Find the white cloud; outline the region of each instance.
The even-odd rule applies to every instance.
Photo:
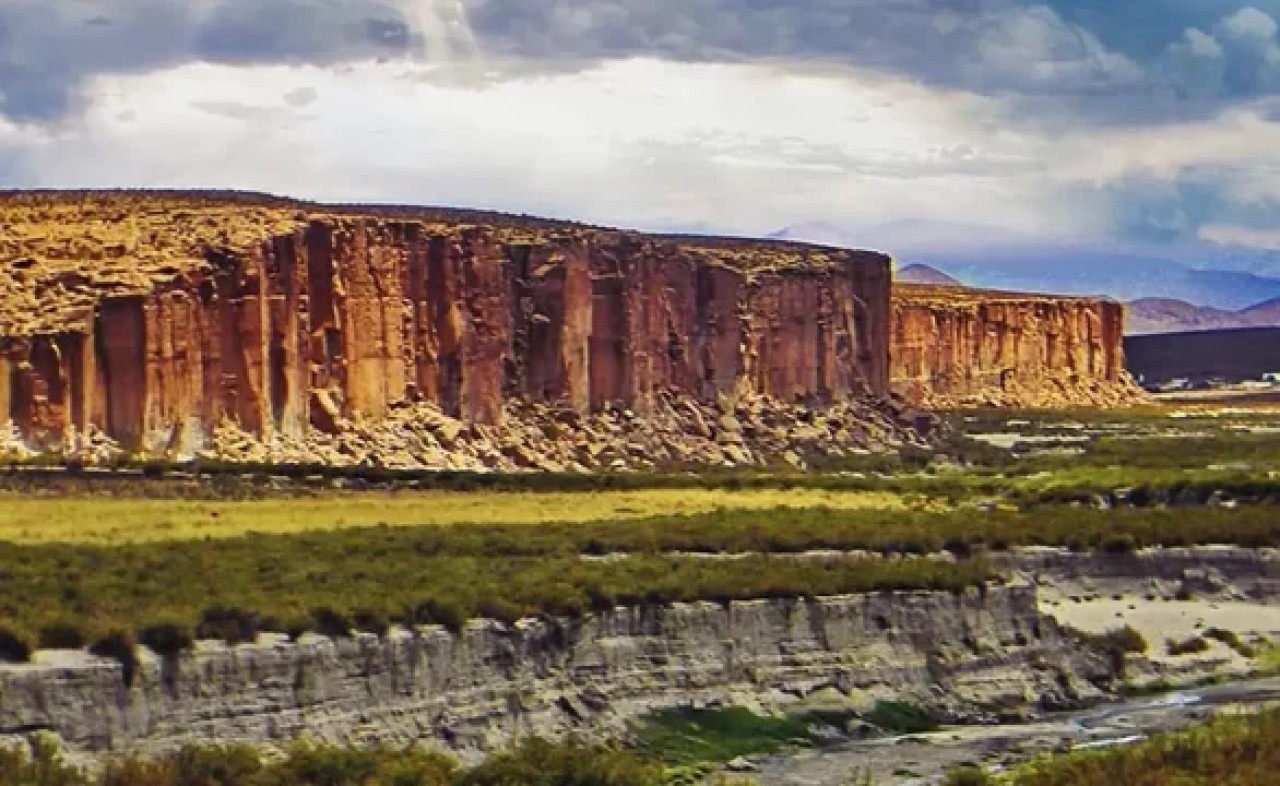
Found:
[[[1246,227],[1216,224],[1203,226],[1199,232],[1199,236],[1203,239],[1219,243],[1269,249],[1280,250],[1280,230],[1262,230]]]
[[[812,218],[890,220],[906,210],[988,222],[997,216],[1020,226],[1040,228],[1045,217],[1027,204],[1042,166],[1028,155],[1030,143],[1007,129],[993,139],[989,120],[999,106],[986,98],[944,92],[876,74],[822,69],[785,72],[768,65],[697,65],[630,59],[576,74],[540,75],[471,88],[421,78],[422,72],[400,64],[360,64],[337,72],[318,68],[189,66],[144,75],[98,78],[89,86],[90,106],[84,117],[59,132],[10,134],[8,145],[19,147],[41,186],[233,186],[330,199],[393,200],[492,207],[651,227],[703,226],[738,232],[765,232],[783,224]]]
[[[501,62],[436,64],[360,63],[342,68],[191,65],[140,75],[99,77],[89,83],[87,112],[53,130],[0,125],[0,158],[21,161],[25,186],[233,187],[339,201],[389,201],[483,207],[654,229],[695,229],[754,234],[809,220],[865,225],[908,218],[1003,227],[1032,235],[1101,236],[1114,228],[1113,205],[1096,197],[1097,191],[1133,179],[1175,184],[1189,171],[1219,170],[1223,201],[1253,208],[1273,197],[1280,165],[1280,128],[1269,105],[1244,106],[1200,122],[1132,128],[1047,127],[1014,117],[1001,99],[943,90],[869,71],[789,64],[688,64],[637,59],[604,63],[591,70],[493,81],[481,78],[485,69],[508,67]]]
[[[1221,27],[1225,33],[1238,38],[1250,38],[1268,41],[1276,38],[1278,28],[1277,23],[1267,14],[1253,7],[1244,7],[1223,20]]]

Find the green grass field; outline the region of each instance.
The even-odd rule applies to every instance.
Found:
[[[611,491],[557,492],[465,492],[427,491],[343,493],[333,492],[307,496],[239,500],[37,496],[10,493],[0,496],[0,541],[19,543],[85,543],[116,544],[235,537],[251,533],[291,533],[387,525],[396,527],[439,524],[584,522],[603,519],[624,520],[664,515],[687,515],[716,510],[766,510],[780,507],[843,510],[904,508],[902,497],[883,491],[845,491],[810,488],[789,489],[661,488]]]

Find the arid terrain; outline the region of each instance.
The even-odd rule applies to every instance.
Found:
[[[962,777],[1017,777],[1037,753],[1139,742],[1205,719],[1213,706],[1248,707],[1272,695],[1280,661],[1280,411],[1267,403],[1153,402],[1130,380],[1122,344],[1124,310],[1111,300],[893,283],[885,255],[784,242],[652,235],[464,210],[323,206],[244,194],[16,193],[0,200],[0,785],[28,784],[27,772],[63,772],[61,785],[179,783],[192,766],[245,773],[233,785],[316,783],[313,767],[365,773],[335,783],[472,783],[503,781],[504,767],[618,784],[968,783]]]

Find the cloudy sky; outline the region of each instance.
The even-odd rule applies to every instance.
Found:
[[[984,225],[1022,234],[1145,243],[1215,240],[1280,249],[1280,0],[517,0],[0,0],[0,186],[231,186],[327,200],[396,201],[496,208],[645,228],[762,234],[794,223],[822,221],[858,226],[910,220]]]

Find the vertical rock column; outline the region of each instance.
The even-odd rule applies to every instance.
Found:
[[[708,399],[714,399],[717,393],[735,391],[739,378],[747,372],[751,359],[752,348],[746,345],[743,324],[744,311],[742,304],[746,282],[741,272],[716,265],[700,265],[697,271],[697,314],[699,345],[694,348],[698,359],[694,367],[700,370],[700,384],[695,394]]]
[[[313,347],[310,330],[309,270],[308,245],[305,230],[271,239],[263,246],[264,264],[269,283],[268,313],[270,326],[270,340],[268,352],[270,399],[275,426],[283,435],[301,437],[310,422],[309,406]]]
[[[511,293],[506,276],[505,249],[485,230],[473,229],[464,232],[455,265],[461,274],[463,301],[465,308],[459,347],[462,364],[459,410],[463,419],[481,423],[500,424],[502,417],[505,370],[513,336]]]
[[[103,392],[106,433],[128,448],[141,447],[145,431],[144,418],[147,402],[145,313],[143,295],[104,299],[100,304],[94,331],[101,386]]]

